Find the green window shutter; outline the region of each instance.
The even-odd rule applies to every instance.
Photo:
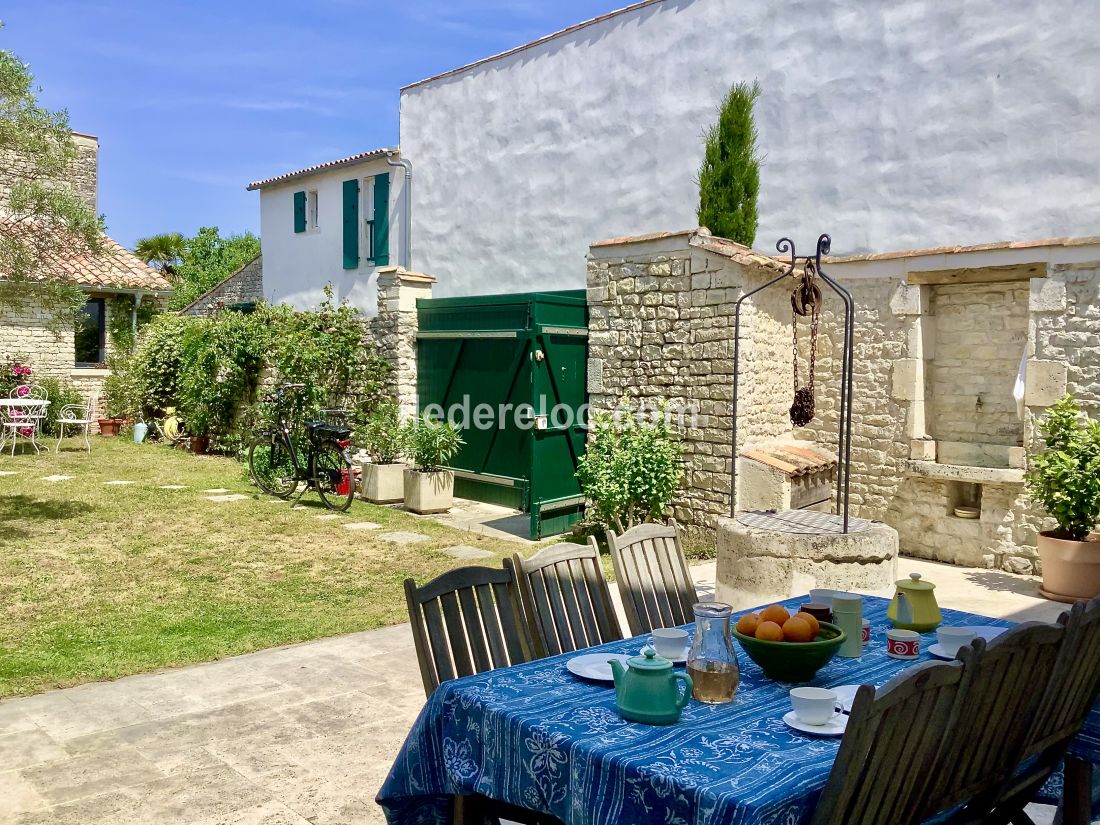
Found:
[[[306,227],[306,193],[302,191],[293,192],[294,230],[295,233],[301,233],[305,231]]]
[[[343,269],[356,269],[359,265],[359,184],[357,179],[343,181]]]
[[[372,257],[376,266],[385,266],[389,264],[389,203],[390,177],[388,172],[374,176],[374,247],[372,251]]]

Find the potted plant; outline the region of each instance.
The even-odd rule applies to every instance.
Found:
[[[406,508],[420,514],[444,512],[453,505],[454,472],[444,468],[445,464],[456,455],[463,441],[454,426],[444,421],[437,422],[425,414],[420,419],[411,421],[405,426],[406,451],[414,466],[404,470],[404,496]]]
[[[401,460],[405,450],[405,431],[401,426],[399,405],[394,401],[385,401],[376,408],[363,427],[360,434],[362,442],[371,457],[371,462],[362,465],[362,495],[368,501],[381,504],[399,502],[404,498],[404,483],[403,474],[406,466]]]
[[[1100,515],[1100,422],[1083,418],[1078,403],[1068,395],[1049,408],[1039,428],[1046,447],[1044,452],[1031,458],[1027,481],[1028,492],[1058,524],[1057,529],[1040,532],[1038,540],[1038,548],[1042,564],[1043,582],[1040,593],[1047,598],[1058,601],[1071,602],[1090,599],[1100,594],[1100,533],[1094,532]]]
[[[115,436],[119,434],[126,421],[136,410],[138,403],[130,372],[130,364],[121,356],[112,356],[107,363],[111,373],[104,380],[102,398],[106,416],[98,419],[101,436]]]

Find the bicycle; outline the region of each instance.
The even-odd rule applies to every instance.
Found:
[[[295,441],[285,407],[286,396],[293,390],[303,388],[305,384],[285,384],[263,399],[275,407],[277,422],[275,427],[258,433],[253,439],[248,450],[249,471],[253,480],[265,493],[288,500],[304,481],[306,490],[315,489],[324,505],[329,509],[346,512],[355,496],[354,466],[348,451],[352,429],[345,425],[321,421],[303,422],[309,440],[304,461]],[[341,416],[350,414],[344,410],[321,410],[322,415]]]

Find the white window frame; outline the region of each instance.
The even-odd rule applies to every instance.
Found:
[[[306,231],[317,231],[320,229],[319,222],[319,203],[318,190],[308,190],[306,194]]]

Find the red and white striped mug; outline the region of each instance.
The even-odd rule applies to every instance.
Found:
[[[887,632],[887,653],[889,657],[900,659],[916,659],[920,654],[920,635],[914,631],[901,629],[892,629]]]

